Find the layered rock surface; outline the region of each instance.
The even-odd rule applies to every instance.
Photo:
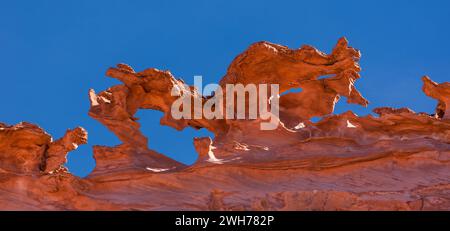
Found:
[[[65,155],[79,145],[86,143],[87,133],[81,128],[69,130],[63,138],[53,142],[50,136],[37,126],[26,123],[10,126],[0,123],[0,209],[9,210],[204,210],[450,210],[450,83],[434,83],[430,78],[424,77],[423,93],[439,101],[435,114],[417,113],[407,108],[375,108],[374,112],[377,116],[358,116],[350,111],[339,115],[333,114],[335,103],[343,96],[347,98],[347,102],[367,106],[368,102],[355,88],[354,82],[360,78],[359,51],[350,47],[345,39],[340,39],[331,54],[325,54],[310,46],[294,49],[266,42],[255,43],[233,61],[219,84],[222,88],[227,84],[279,84],[281,93],[300,88],[301,92],[280,94],[280,124],[276,130],[260,131],[261,120],[215,119],[175,119],[170,112],[171,106],[179,97],[172,94],[174,87],[194,101],[199,99],[202,107],[208,98],[167,71],[148,69],[138,73],[125,63],[109,69],[106,74],[123,82],[102,92],[89,91],[91,106],[89,115],[104,125],[123,142],[117,147],[94,146],[95,171],[86,178],[81,179],[64,170]],[[181,130],[187,127],[205,128],[214,133],[214,137],[202,137],[194,139],[193,144],[200,156],[193,166],[187,166],[149,149],[153,144],[142,133],[135,113],[141,109],[162,110],[161,124]],[[315,124],[309,120],[318,116],[323,118]]]

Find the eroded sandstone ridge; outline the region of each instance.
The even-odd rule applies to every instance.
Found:
[[[349,46],[345,38],[339,40],[331,54],[325,54],[310,46],[293,49],[266,42],[255,43],[233,61],[219,84],[280,83],[280,124],[276,130],[260,131],[259,126],[262,120],[240,120],[174,119],[170,112],[171,105],[178,97],[170,94],[174,86],[184,94],[205,104],[209,96],[203,96],[193,87],[174,77],[170,72],[151,69],[136,72],[129,65],[121,64],[108,70],[106,75],[120,80],[121,84],[100,92],[88,91],[91,104],[89,115],[104,125],[120,139],[122,144],[115,147],[94,146],[95,171],[86,178],[81,179],[70,174],[63,167],[67,153],[87,141],[87,133],[81,128],[69,130],[63,138],[53,142],[50,136],[37,126],[25,122],[11,127],[0,123],[0,209],[41,210],[166,210],[170,209],[197,210],[450,210],[450,83],[437,84],[427,77],[423,77],[423,92],[438,101],[435,114],[417,113],[407,108],[377,108],[373,110],[376,115],[358,116],[350,111],[337,115],[333,113],[335,102],[346,96],[347,102],[367,106],[369,102],[355,89],[354,82],[360,78],[359,51]],[[142,134],[135,113],[141,109],[162,110],[161,124],[180,130],[188,127],[209,129],[215,136],[194,138],[193,144],[199,155],[197,162],[190,167],[151,150],[152,140]],[[318,123],[310,122],[311,117],[323,117]],[[301,89],[301,92],[288,92],[293,89]]]

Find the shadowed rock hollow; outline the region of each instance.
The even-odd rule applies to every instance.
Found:
[[[88,91],[91,104],[89,115],[104,125],[120,139],[122,144],[115,147],[95,146],[93,150],[96,163],[95,171],[84,180],[72,175],[63,167],[66,154],[87,142],[87,132],[81,128],[69,130],[63,138],[55,141],[38,126],[27,123],[10,126],[0,123],[0,209],[7,210],[246,210],[450,210],[450,83],[435,84],[429,77],[423,77],[423,92],[438,101],[435,114],[417,113],[407,108],[377,108],[373,110],[378,116],[358,116],[350,111],[337,115],[333,114],[335,103],[344,95],[349,103],[367,106],[368,102],[354,86],[354,82],[360,78],[359,51],[350,47],[345,39],[340,39],[331,54],[325,54],[310,46],[294,49],[266,42],[255,43],[234,59],[219,84],[279,84],[280,93],[299,88],[301,92],[282,94],[280,98],[280,124],[276,130],[260,131],[261,120],[215,119],[174,119],[170,112],[172,103],[179,98],[170,94],[174,86],[185,95],[204,104],[208,98],[199,94],[195,88],[174,77],[169,71],[161,71],[153,68],[137,72],[127,65],[120,64],[106,72],[107,76],[118,79],[123,83],[100,92]],[[162,110],[161,124],[180,130],[190,126],[197,129],[205,128],[214,133],[214,138],[206,137],[195,138],[192,142],[200,157],[192,167],[182,164],[148,148],[146,143],[153,144],[141,133],[138,119],[134,115],[140,109]],[[309,120],[314,117],[323,117],[317,124]]]

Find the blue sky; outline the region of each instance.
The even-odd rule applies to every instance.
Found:
[[[448,81],[450,62],[450,3],[446,1],[239,1],[144,1],[94,0],[60,1],[2,1],[0,5],[0,64],[1,68],[0,121],[11,124],[27,121],[38,124],[56,138],[62,136],[67,128],[82,126],[89,131],[89,145],[85,145],[70,154],[68,167],[75,175],[86,176],[94,167],[95,163],[92,157],[91,145],[114,145],[119,143],[118,139],[98,122],[88,117],[89,102],[87,96],[88,89],[93,88],[98,92],[119,82],[103,76],[107,68],[121,62],[131,64],[137,71],[150,67],[170,70],[174,75],[192,83],[194,75],[203,75],[205,83],[216,82],[225,74],[227,66],[233,58],[254,42],[264,40],[297,48],[304,44],[310,44],[325,52],[329,52],[340,36],[347,36],[351,45],[362,51],[362,77],[355,85],[371,103],[367,109],[359,106],[349,106],[342,102],[337,105],[337,113],[351,109],[360,115],[369,114],[374,107],[384,106],[401,107],[406,106],[416,111],[433,112],[436,103],[422,94],[420,77],[426,74],[438,82]],[[161,113],[153,111],[140,111],[142,129],[149,138],[149,147],[185,163],[194,163],[196,156],[192,143],[193,136],[207,136],[209,132],[190,129],[180,132],[158,125]]]

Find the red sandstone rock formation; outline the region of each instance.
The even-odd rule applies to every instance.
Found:
[[[448,82],[440,84],[438,84],[432,81],[428,76],[424,76],[422,79],[424,83],[423,88],[424,93],[428,96],[438,100],[438,104],[436,110],[436,114],[435,116],[439,118],[450,119],[450,83]]]
[[[15,173],[30,174],[51,173],[57,171],[66,170],[64,166],[68,152],[75,150],[80,145],[87,143],[87,133],[83,128],[79,127],[72,130],[67,130],[66,134],[60,139],[56,141],[52,141],[52,137],[36,125],[24,122],[13,126],[9,126],[0,123],[0,168],[2,171]]]
[[[81,179],[59,169],[65,162],[65,155],[79,145],[86,143],[87,133],[82,129],[69,130],[63,138],[52,143],[50,136],[37,126],[25,123],[14,126],[0,125],[0,209],[39,210],[165,210],[172,209],[203,210],[450,210],[450,83],[437,84],[424,76],[423,92],[438,101],[435,115],[414,112],[407,108],[377,108],[373,110],[378,116],[359,117],[350,111],[339,115],[333,114],[334,106],[341,96],[347,97],[347,102],[367,106],[368,102],[352,85],[358,78],[360,52],[350,47],[345,39],[341,39],[329,56],[309,46],[294,50],[279,45],[263,42],[253,44],[233,61],[220,84],[237,83],[279,83],[281,92],[300,87],[302,92],[285,94],[280,97],[280,118],[283,123],[275,130],[262,131],[258,128],[262,120],[235,120],[173,119],[169,108],[178,97],[170,94],[174,86],[193,100],[198,99],[204,104],[207,98],[174,77],[170,72],[152,69],[136,72],[127,65],[121,64],[107,71],[108,76],[118,79],[123,83],[96,94],[93,89],[89,91],[91,106],[89,115],[107,127],[123,142],[115,147],[94,146],[96,169],[87,178]],[[214,133],[214,138],[205,137],[194,139],[194,145],[200,157],[193,166],[186,166],[148,148],[147,139],[140,131],[138,120],[134,115],[140,109],[161,110],[164,114],[160,123],[180,130],[187,127],[206,128]],[[323,119],[316,123],[309,121],[315,115]],[[149,147],[153,143],[150,136]]]

